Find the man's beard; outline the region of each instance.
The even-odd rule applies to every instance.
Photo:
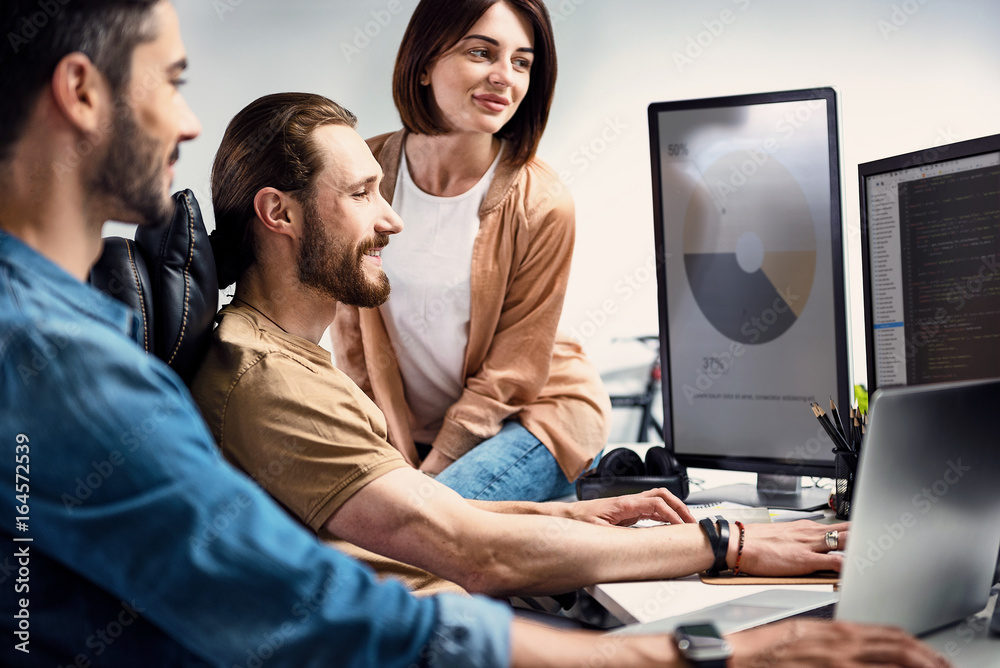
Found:
[[[386,235],[377,235],[353,247],[338,242],[329,232],[323,220],[318,215],[311,199],[304,207],[304,236],[299,249],[297,261],[298,277],[301,283],[319,291],[344,304],[364,308],[373,308],[385,303],[389,296],[390,288],[388,277],[383,272],[374,282],[366,276],[363,256],[369,249],[387,246],[389,240]]]
[[[97,191],[116,200],[123,210],[123,217],[138,216],[138,219],[121,221],[149,225],[163,225],[169,222],[174,209],[172,200],[163,193],[164,173],[161,146],[155,138],[143,132],[136,123],[134,113],[121,98],[115,105],[116,113],[108,148],[98,167],[94,185]]]

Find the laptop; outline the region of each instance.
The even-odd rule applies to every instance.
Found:
[[[872,397],[870,426],[861,453],[848,542],[834,617],[841,620],[895,625],[919,636],[956,622],[983,609],[988,602],[1000,548],[1000,427],[996,416],[1000,403],[1000,379],[881,389]],[[683,615],[615,630],[618,634],[670,633],[677,625],[709,620],[724,634],[817,610],[836,601],[836,593],[776,589],[754,594]]]

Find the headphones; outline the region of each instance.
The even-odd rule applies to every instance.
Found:
[[[680,464],[671,452],[663,446],[655,446],[648,449],[644,462],[636,452],[628,448],[616,448],[605,454],[596,466],[579,477],[576,482],[577,497],[581,500],[586,500],[637,493],[663,486],[683,501],[689,494],[689,482],[686,468]]]

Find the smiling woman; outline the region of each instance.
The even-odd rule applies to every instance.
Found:
[[[534,156],[547,120],[557,72],[551,21],[541,0],[423,0],[416,8],[402,40],[393,77],[393,95],[405,129],[368,140],[385,173],[381,191],[403,219],[406,230],[381,252],[393,297],[376,312],[340,305],[331,333],[339,366],[376,400],[388,420],[390,441],[414,464],[470,499],[541,501],[571,493],[573,481],[592,464],[607,440],[610,403],[596,372],[573,341],[557,332],[568,278],[575,233],[574,206],[555,174]]]

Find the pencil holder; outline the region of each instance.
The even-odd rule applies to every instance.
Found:
[[[835,502],[836,518],[845,520],[849,518],[857,470],[858,458],[858,453],[850,450],[835,450]]]

